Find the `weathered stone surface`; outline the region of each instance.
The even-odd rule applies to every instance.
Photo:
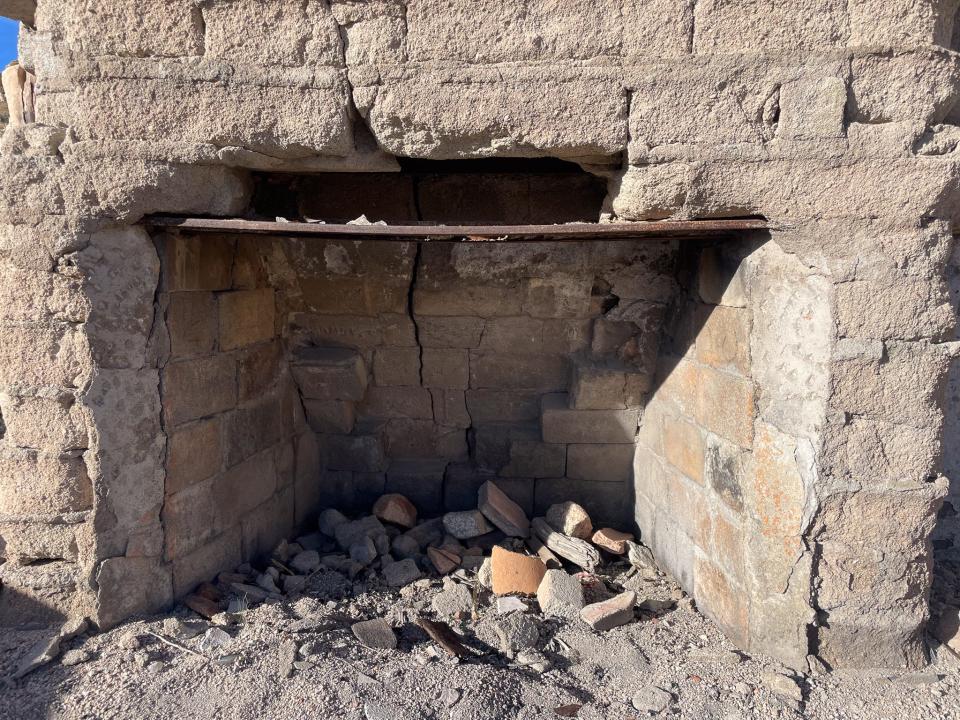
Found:
[[[636,601],[636,593],[632,591],[627,591],[608,600],[585,606],[580,612],[581,619],[596,631],[606,631],[633,621],[634,617],[634,608]]]
[[[413,582],[421,577],[421,573],[416,563],[413,559],[404,559],[388,565],[384,568],[383,573],[384,579],[390,587],[401,587]]]
[[[526,537],[529,533],[529,520],[521,507],[514,502],[495,484],[491,481],[487,481],[480,487],[477,502],[478,508],[488,520],[507,535],[515,537]]]
[[[611,528],[602,528],[593,534],[591,541],[599,547],[617,555],[624,555],[627,551],[627,542],[633,540],[633,534],[618,531]]]
[[[569,501],[564,503],[556,504],[548,508],[545,516],[547,521],[556,531],[574,538],[587,539],[592,535],[593,528],[590,516],[581,506]]]
[[[569,408],[567,395],[551,394],[543,397],[542,408],[543,438],[547,443],[633,443],[636,435],[638,420],[637,410],[573,410]]]
[[[549,569],[545,573],[536,593],[537,599],[543,614],[569,618],[576,618],[585,605],[583,587],[577,578],[568,574],[563,569]]]
[[[625,444],[573,444],[568,446],[566,474],[570,479],[594,482],[615,482],[625,483],[633,481],[634,446]]]
[[[329,401],[333,400],[356,401],[362,400],[367,387],[367,373],[363,358],[356,352],[342,348],[312,348],[298,351],[291,364],[291,371],[304,397],[310,399]]]
[[[443,525],[452,536],[458,539],[468,539],[485,535],[494,529],[479,510],[467,510],[469,511],[448,512],[443,517]]]
[[[384,649],[388,650],[395,649],[397,645],[396,635],[387,621],[381,618],[365,621],[351,625],[351,630],[356,638],[366,646],[375,649]]]
[[[417,509],[409,499],[402,495],[394,493],[381,496],[373,506],[372,513],[382,521],[396,524],[408,529],[416,526]]]
[[[509,551],[499,546],[494,546],[491,556],[491,579],[493,592],[497,595],[519,594],[530,595],[536,594],[546,571],[546,567],[540,559]]]

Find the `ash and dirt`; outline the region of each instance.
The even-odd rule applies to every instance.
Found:
[[[222,647],[203,639],[215,625],[182,607],[173,613],[130,622],[108,632],[82,636],[66,644],[61,658],[5,688],[0,695],[0,718],[12,720],[55,718],[103,720],[132,718],[230,720],[332,718],[379,720],[414,718],[487,719],[492,718],[642,718],[665,704],[658,717],[733,720],[739,718],[813,718],[855,720],[960,718],[960,661],[944,656],[922,673],[856,672],[796,676],[797,686],[786,680],[789,671],[768,658],[743,655],[702,615],[667,576],[632,572],[624,561],[608,565],[597,575],[612,592],[627,587],[648,600],[665,600],[668,608],[657,615],[638,611],[637,621],[603,633],[592,632],[584,623],[540,616],[535,599],[523,599],[539,634],[536,652],[517,652],[512,660],[479,640],[491,636],[487,629],[511,617],[497,613],[496,600],[467,572],[453,579],[424,578],[398,591],[382,586],[372,570],[355,582],[330,569],[314,573],[300,596],[268,601],[239,613],[237,625],[223,627]],[[458,581],[470,588],[474,606],[458,620],[446,618],[478,655],[459,660],[445,653],[414,623],[418,616],[436,618],[432,603],[444,586]],[[50,631],[39,628],[13,630],[0,635],[0,676],[14,672],[25,649]],[[394,650],[373,650],[361,644],[350,629],[358,620],[384,618],[395,628],[399,646]],[[169,646],[150,632],[173,640],[185,649]],[[795,690],[800,701],[785,697]]]

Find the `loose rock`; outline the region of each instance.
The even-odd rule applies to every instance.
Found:
[[[295,641],[289,639],[282,641],[278,649],[278,673],[281,678],[290,678],[293,674],[297,651],[297,647]]]
[[[512,552],[498,546],[493,548],[491,559],[492,589],[496,595],[516,594],[535,595],[546,571],[546,567],[540,559]]]
[[[386,534],[385,529],[379,519],[371,515],[352,522],[339,525],[335,531],[336,540],[341,549],[348,551],[351,545],[361,541],[368,537],[374,539],[378,536]]]
[[[308,550],[298,554],[290,560],[290,568],[304,575],[311,573],[320,567],[320,554],[315,550]]]
[[[569,501],[552,505],[547,509],[545,516],[550,526],[560,533],[574,538],[585,539],[590,538],[593,528],[589,515],[583,507],[573,502]]]
[[[395,587],[400,587],[408,584],[420,578],[422,574],[415,561],[411,559],[404,559],[389,565],[383,569],[383,576],[388,586]]]
[[[388,623],[382,617],[377,619],[359,622],[352,625],[351,629],[356,638],[366,646],[375,649],[395,649],[397,645],[396,635]]]
[[[634,617],[634,607],[636,600],[636,593],[632,591],[626,591],[608,600],[588,605],[581,610],[580,618],[596,631],[606,631],[633,621]]]
[[[635,694],[632,699],[632,705],[638,712],[652,714],[658,714],[666,710],[672,702],[673,698],[671,694],[661,688],[652,685],[644,688]]]
[[[496,485],[491,480],[481,486],[478,495],[478,507],[480,511],[487,519],[508,536],[519,537],[525,537],[529,534],[530,522],[520,506],[512,500]]]
[[[453,618],[469,615],[473,608],[473,600],[471,592],[467,586],[455,583],[446,589],[435,595],[432,601],[432,608],[440,617]]]
[[[546,572],[539,586],[536,594],[539,605],[544,614],[573,619],[577,617],[585,605],[584,593],[580,581],[576,578],[559,569],[553,569]]]
[[[538,538],[553,552],[587,570],[592,572],[600,562],[600,555],[596,548],[583,540],[565,535],[554,530],[544,518],[535,518],[532,522],[532,527]]]
[[[460,563],[460,558],[454,553],[448,550],[441,548],[431,548],[428,548],[427,554],[431,562],[439,574],[445,575],[456,569]]]
[[[443,517],[443,526],[449,534],[458,539],[466,539],[478,537],[487,534],[494,529],[479,510],[471,510],[467,511],[446,513]]]
[[[93,657],[92,653],[84,649],[75,649],[66,652],[62,657],[61,664],[68,667],[75,666],[90,661]]]
[[[232,637],[222,629],[215,627],[207,630],[200,642],[199,646],[201,651],[208,652],[222,649],[232,642]]]
[[[364,566],[371,564],[377,558],[378,554],[377,548],[372,538],[366,537],[350,546],[349,551],[349,555],[352,560]]]
[[[416,540],[408,534],[402,534],[393,539],[391,549],[394,556],[400,559],[412,558],[420,554],[421,550],[420,545]]]
[[[611,528],[602,528],[594,533],[592,537],[592,542],[596,545],[611,553],[618,555],[624,555],[627,551],[627,542],[633,540],[633,536],[629,533],[621,532]]]
[[[417,515],[417,510],[411,501],[401,494],[388,494],[380,497],[374,505],[372,511],[374,515],[382,521],[393,523],[405,528],[412,528],[416,525]]]
[[[338,527],[348,523],[349,519],[339,511],[331,508],[322,511],[319,516],[318,521],[318,528],[320,532],[329,537],[334,538]]]
[[[794,678],[783,674],[771,672],[767,672],[762,675],[763,684],[774,694],[780,698],[790,703],[799,703],[803,699],[802,690]]]

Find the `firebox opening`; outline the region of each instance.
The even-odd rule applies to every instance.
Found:
[[[368,221],[392,224],[428,223],[443,224],[545,224],[598,221],[607,191],[606,180],[584,171],[575,164],[549,159],[502,159],[455,161],[432,161],[400,159],[400,173],[329,173],[309,175],[255,173],[255,192],[251,210],[253,217],[273,219],[277,217],[295,221],[318,220],[333,223],[346,223],[364,216]]]

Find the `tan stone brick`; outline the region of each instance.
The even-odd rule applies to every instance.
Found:
[[[249,559],[265,555],[273,550],[281,540],[291,537],[294,527],[294,491],[291,486],[278,493],[243,517],[241,521],[242,547],[242,558]]]
[[[0,521],[0,557],[13,564],[28,565],[38,561],[64,560],[75,562],[78,557],[78,536],[84,533],[85,528],[79,524],[72,524],[44,522],[16,522]]]
[[[444,477],[448,461],[435,459],[413,460],[393,460],[387,471],[385,488],[387,492],[403,494],[417,507],[421,517],[428,517],[443,511],[443,495]],[[474,496],[474,508],[476,499]]]
[[[311,429],[316,433],[348,434],[352,431],[356,418],[355,407],[354,403],[343,401],[328,401],[304,399],[303,404],[307,421]]]
[[[702,430],[692,423],[677,417],[665,416],[663,420],[662,438],[664,457],[675,467],[686,476],[695,481],[702,484],[704,480],[705,442]]]
[[[708,617],[714,620],[733,642],[743,649],[749,646],[749,608],[748,601],[749,595],[742,587],[732,584],[726,574],[703,557],[697,556],[694,569],[696,588],[695,596],[698,607]]]
[[[487,317],[518,316],[521,311],[521,297],[519,293],[505,292],[503,286],[474,284],[454,281],[446,281],[441,284],[419,286],[414,290],[413,302],[416,315],[443,316],[474,316]]]
[[[712,435],[707,441],[705,456],[705,480],[726,505],[736,512],[742,511],[744,506],[744,488],[752,485],[751,475],[753,466],[751,454],[742,450],[737,446]]]
[[[524,313],[535,318],[584,318],[590,314],[592,289],[593,284],[591,279],[556,276],[548,278],[531,278],[527,285],[522,307]]]
[[[568,396],[564,394],[545,395],[542,402],[542,418],[543,438],[545,442],[566,444],[591,443],[635,443],[639,414],[636,409],[618,410],[573,410],[568,407]]]
[[[230,409],[235,405],[237,389],[235,359],[227,354],[170,363],[163,369],[163,399],[165,416],[169,427]]]
[[[550,444],[535,440],[516,439],[511,441],[509,462],[499,473],[505,478],[553,478],[564,477],[566,470],[566,459],[567,449],[565,445]]]
[[[548,353],[560,354],[577,353],[587,350],[591,343],[591,333],[593,321],[589,319],[570,320],[562,319],[543,319],[543,352]]]
[[[384,313],[403,313],[408,305],[409,284],[405,281],[401,284],[384,277],[366,278],[355,276],[340,277],[334,276],[317,277],[308,275],[299,279],[300,296],[294,299],[295,309],[318,314],[331,315],[358,314],[370,317],[374,317]]]
[[[320,437],[321,448],[326,458],[326,465],[328,469],[337,471],[341,470],[355,472],[382,472],[387,466],[383,445],[379,437],[371,436],[324,435]]]
[[[373,318],[356,315],[334,316],[323,316],[315,314],[298,312],[289,314],[290,333],[297,343],[305,345],[333,345],[362,349],[379,347],[384,344],[385,329],[379,318]]]
[[[217,340],[217,304],[212,292],[178,292],[169,294],[166,318],[167,329],[169,334],[171,357],[175,359],[209,354],[213,351]]]
[[[213,578],[220,572],[234,568],[243,560],[241,532],[239,524],[214,538],[191,553],[175,560],[173,564],[173,592],[175,597],[181,597],[190,592],[198,585]]]
[[[278,485],[273,451],[267,450],[249,458],[216,477],[213,482],[213,498],[220,515],[225,520],[225,524],[238,521],[240,517],[268,500],[276,490]]]
[[[744,560],[746,556],[746,545],[749,539],[745,537],[743,528],[737,523],[727,518],[725,512],[717,512],[712,515],[710,539],[710,544],[702,546],[712,559],[713,563],[723,569],[734,582],[745,586],[747,582],[744,564]]]
[[[707,248],[702,251],[699,266],[699,293],[702,300],[709,304],[743,308],[747,306],[747,297],[744,277],[743,264],[718,248]]]
[[[370,387],[358,409],[360,414],[367,417],[380,418],[394,418],[427,419],[432,420],[433,416],[431,394],[426,388],[418,387]]]
[[[93,506],[93,488],[82,457],[77,454],[55,455],[13,448],[5,448],[0,451],[0,515],[51,515],[88,510]]]
[[[413,348],[418,346],[416,336],[417,330],[409,314],[404,313],[381,314],[379,320],[382,327],[384,345],[391,347]]]
[[[165,556],[168,561],[185,556],[201,546],[222,530],[222,508],[217,505],[214,493],[216,479],[212,478],[192,485],[166,498],[161,515],[165,533]]]
[[[400,419],[389,420],[384,429],[384,438],[386,454],[391,458],[443,458],[453,460],[465,459],[469,453],[464,429],[439,426],[428,420]]]
[[[483,424],[504,422],[508,423],[530,421],[539,419],[541,394],[537,392],[525,392],[513,390],[467,390],[466,395],[466,405],[473,423],[478,425]]]
[[[270,289],[259,289],[224,293],[219,295],[219,338],[221,351],[231,350],[272,338],[276,334],[275,323],[275,306],[274,291]]]
[[[696,351],[698,359],[702,362],[713,367],[732,371],[747,376],[750,372],[750,315],[748,310],[721,306],[702,306],[698,313],[700,330],[696,337]]]
[[[250,404],[237,408],[223,417],[223,425],[225,434],[224,451],[226,467],[233,467],[248,457],[272,445],[279,440],[284,429],[283,409],[283,401],[280,393],[263,398]]]
[[[572,479],[596,482],[618,482],[629,483],[633,482],[635,447],[631,444],[573,444],[568,447],[566,475]]]
[[[534,423],[490,423],[486,424],[476,424],[471,428],[474,460],[483,470],[498,471],[510,461],[510,448],[513,441],[518,439],[535,440],[541,440],[540,428]]]
[[[454,428],[469,428],[472,423],[470,415],[467,410],[465,392],[460,390],[430,389],[433,402],[434,419],[439,425]]]
[[[493,318],[487,319],[479,347],[480,351],[495,353],[538,354],[544,352],[544,321],[533,318],[523,316],[519,317]]]
[[[746,448],[750,448],[753,442],[753,433],[755,415],[754,390],[752,382],[728,374],[711,368],[701,368],[697,413],[695,417],[702,426],[711,431]]]
[[[4,343],[0,343],[0,387],[11,389],[22,387],[48,386],[66,388],[82,387],[89,375],[91,365],[89,348],[84,333],[74,327],[56,324],[15,324],[3,326]]]
[[[210,234],[195,236],[172,235],[166,236],[164,251],[163,276],[163,288],[171,292],[181,290],[228,290],[232,284],[232,272],[235,241],[232,237]]]
[[[470,364],[467,350],[459,349],[441,349],[425,348],[423,352],[423,382],[425,386],[433,388],[464,390],[469,387],[469,372]]]
[[[304,398],[319,400],[333,400],[356,401],[362,400],[366,391],[368,382],[366,366],[361,355],[355,351],[347,348],[332,347],[303,348],[296,352],[291,362],[291,372]]]
[[[592,351],[595,356],[600,357],[612,356],[622,358],[626,347],[638,337],[640,331],[632,322],[614,321],[603,318],[598,318],[594,321],[593,328]]]
[[[485,319],[477,317],[434,317],[417,315],[416,319],[419,333],[420,344],[425,348],[458,348],[473,349],[479,346],[485,325]]]
[[[578,410],[621,409],[626,408],[626,373],[621,369],[579,365],[575,365],[571,390],[571,407]]]
[[[695,541],[699,540],[703,529],[709,521],[710,512],[707,495],[703,488],[668,466],[666,466],[662,476],[662,497],[652,498],[660,507],[662,511],[670,514],[672,519],[686,536]]]
[[[386,347],[377,349],[374,354],[373,371],[375,384],[382,387],[387,386],[419,386],[421,369],[421,349],[416,347],[406,348]]]
[[[470,388],[475,389],[518,389],[537,390],[543,392],[553,392],[565,390],[569,382],[569,369],[567,359],[561,356],[545,355],[520,355],[485,353],[477,351],[470,351]]]
[[[542,516],[551,505],[569,501],[576,502],[585,508],[594,522],[602,526],[623,527],[629,521],[632,511],[627,500],[631,494],[628,485],[621,483],[594,483],[574,480],[567,478],[544,478],[535,480],[534,515]]]
[[[235,253],[232,270],[232,288],[236,290],[250,290],[266,286],[270,283],[265,256],[269,251],[270,246],[258,237],[237,237]]]
[[[50,453],[57,453],[85,449],[89,443],[83,410],[69,394],[56,398],[34,397],[20,397],[0,394],[0,407],[8,441],[19,448],[31,448]]]
[[[279,378],[285,360],[280,340],[276,340],[246,347],[237,356],[239,402],[245,402],[256,398],[269,391]]]
[[[672,403],[678,409],[689,417],[696,417],[699,395],[699,367],[696,363],[683,359],[679,359],[661,374],[656,392],[656,396],[659,401]]]
[[[222,453],[220,441],[221,437],[220,418],[212,418],[180,426],[177,430],[169,433],[167,450],[165,494],[171,495],[212,476],[220,470]]]
[[[95,577],[100,599],[110,599],[99,604],[96,620],[101,629],[106,630],[133,615],[150,614],[168,607],[174,599],[170,568],[155,558],[110,557],[100,564]]]

